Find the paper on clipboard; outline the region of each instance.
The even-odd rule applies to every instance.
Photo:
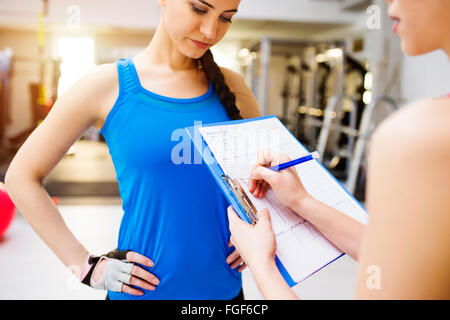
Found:
[[[222,125],[203,126],[198,129],[213,155],[225,174],[238,181],[257,210],[268,207],[271,216],[271,220],[277,243],[277,256],[294,282],[300,282],[335,259],[342,255],[341,251],[328,241],[314,226],[280,203],[276,198],[272,190],[268,191],[263,199],[254,198],[248,190],[248,176],[251,169],[256,162],[259,150],[269,150],[279,153],[286,154],[292,159],[307,155],[308,151],[300,144],[276,117],[266,117],[242,122],[232,122]],[[315,198],[340,211],[362,223],[367,224],[368,218],[367,214],[361,206],[334,178],[318,161],[314,160],[298,165],[296,169],[307,191]]]

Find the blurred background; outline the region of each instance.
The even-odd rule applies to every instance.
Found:
[[[364,204],[365,198],[366,156],[372,133],[379,123],[391,113],[413,100],[447,94],[450,76],[448,61],[441,51],[418,57],[407,57],[402,53],[399,39],[393,32],[384,1],[352,0],[243,0],[226,37],[212,50],[217,63],[241,73],[256,97],[263,115],[276,115],[309,151],[318,150],[324,165]],[[160,20],[160,9],[156,0],[0,0],[0,179],[2,183],[10,162],[21,145],[46,116],[59,96],[87,71],[97,65],[136,55],[148,45]],[[44,182],[44,186],[59,208],[66,222],[74,233],[91,252],[106,252],[115,247],[122,211],[115,171],[103,138],[95,128],[90,128],[73,146]],[[104,293],[74,283],[62,264],[36,235],[17,210],[0,229],[0,299],[104,299]],[[352,299],[357,265],[351,258],[345,256],[294,288],[301,297],[307,299]],[[244,291],[247,299],[260,299],[259,294],[249,272],[244,271]]]

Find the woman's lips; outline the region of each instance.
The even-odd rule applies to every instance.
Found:
[[[191,39],[191,40],[198,48],[202,49],[206,49],[210,46],[208,45],[210,44],[199,41]]]
[[[393,28],[393,30],[396,34],[400,23],[398,20],[394,25]]]
[[[400,19],[395,17],[390,17],[393,21],[394,19],[395,24],[393,26],[393,30],[396,34],[400,23]]]

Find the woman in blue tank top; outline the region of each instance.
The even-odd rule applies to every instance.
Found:
[[[7,181],[13,201],[27,220],[63,263],[73,271],[83,283],[95,288],[107,290],[109,299],[231,299],[242,296],[241,272],[245,266],[238,254],[229,244],[230,235],[226,211],[228,204],[205,165],[194,161],[194,149],[183,128],[195,125],[260,116],[255,99],[241,76],[234,72],[217,66],[209,49],[223,38],[239,5],[240,0],[159,0],[162,10],[162,18],[154,36],[147,48],[133,58],[122,59],[113,64],[98,66],[87,74],[57,100],[49,115],[24,144],[8,170]],[[48,174],[79,136],[91,125],[98,127],[108,146],[116,171],[124,212],[119,232],[117,249],[107,255],[93,256],[73,235],[62,220],[56,207],[51,204],[42,186],[34,183]],[[47,151],[44,156],[36,157],[36,148]],[[16,193],[16,181],[20,181],[21,191]],[[34,212],[45,212],[45,216],[36,217]],[[58,143],[54,143],[54,136],[58,136]]]
[[[225,80],[242,92],[244,83],[228,70],[224,72],[217,66],[209,49],[224,35],[240,1],[196,1],[172,0],[162,2],[162,20],[151,43],[146,50],[133,58],[122,59],[116,63],[119,77],[119,95],[101,130],[110,151],[115,167],[123,204],[124,213],[119,233],[118,249],[136,251],[154,261],[154,266],[146,269],[158,278],[159,283],[153,291],[136,286],[144,295],[108,291],[109,299],[231,299],[239,295],[242,287],[241,276],[238,267],[242,261],[229,246],[229,230],[226,213],[227,202],[205,165],[196,163],[194,159],[194,148],[184,129],[196,122],[207,123],[224,121],[241,118],[240,109],[250,116],[259,116],[255,101],[248,105],[240,105]],[[252,95],[247,92],[247,102]]]

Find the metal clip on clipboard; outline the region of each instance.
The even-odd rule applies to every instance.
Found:
[[[222,175],[222,179],[227,183],[230,188],[229,191],[233,192],[237,200],[244,210],[245,213],[253,225],[255,225],[257,221],[257,211],[250,199],[248,197],[240,184],[237,179],[232,179],[227,175]]]

